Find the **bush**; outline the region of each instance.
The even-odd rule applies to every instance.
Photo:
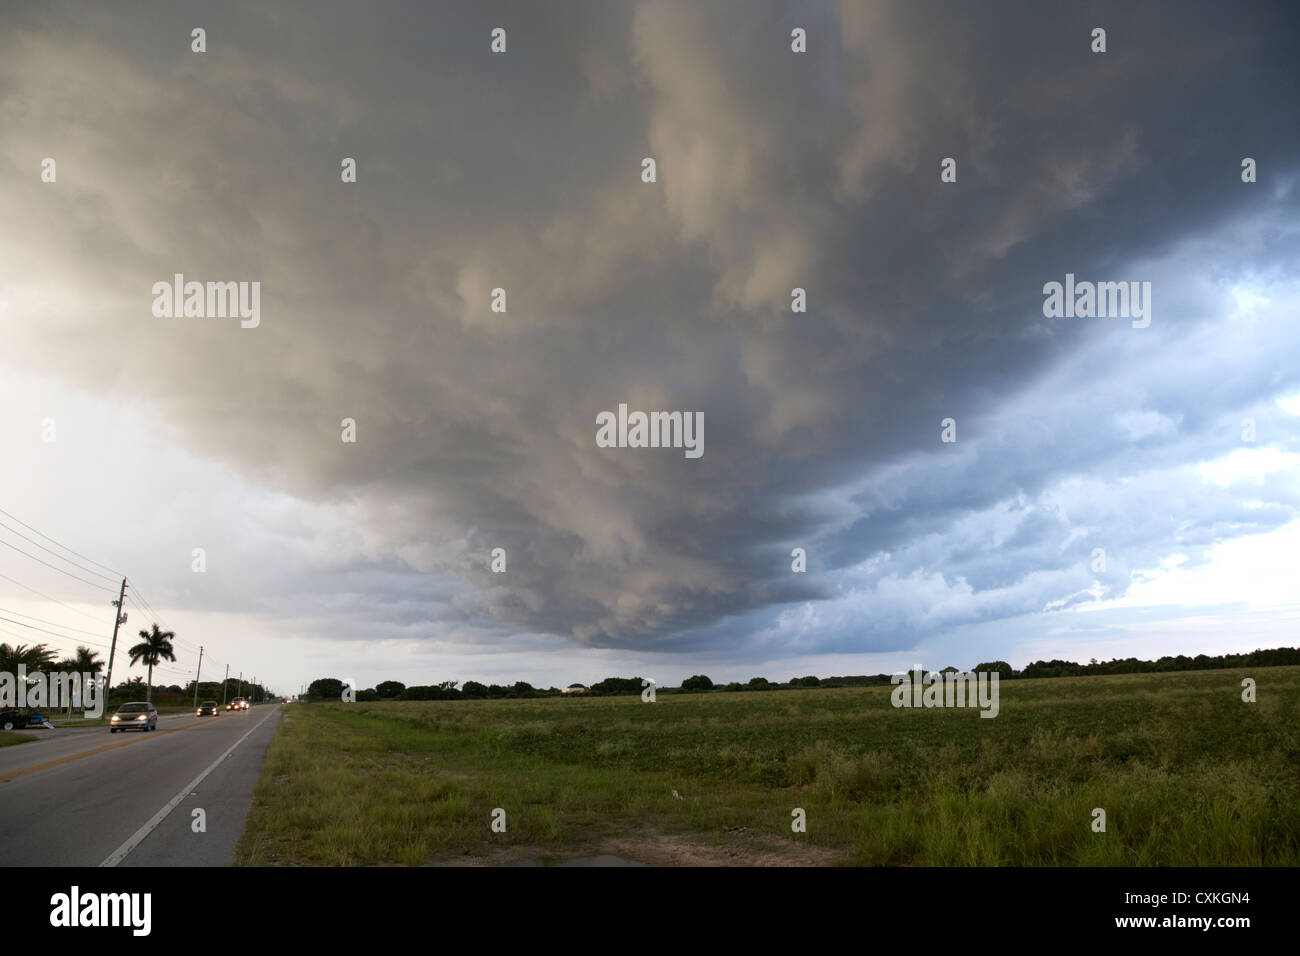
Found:
[[[588,693],[594,696],[627,695],[633,694],[640,695],[643,688],[643,679],[639,677],[629,678],[622,678],[610,677],[590,686]]]
[[[345,685],[342,680],[332,678],[322,678],[314,681],[308,686],[307,697],[318,700],[341,700]]]

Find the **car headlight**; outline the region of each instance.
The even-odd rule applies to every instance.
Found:
[[[147,720],[147,715],[142,714],[136,718],[139,721],[143,721]]]
[[[120,720],[120,719],[119,715],[113,715],[111,718],[111,722],[115,722]]]

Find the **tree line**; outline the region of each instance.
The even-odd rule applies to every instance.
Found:
[[[152,685],[152,670],[164,661],[175,661],[174,632],[160,630],[156,623],[148,630],[139,630],[140,642],[124,649],[132,667],[140,663],[148,668],[148,678],[137,676],[112,687],[105,702],[108,710],[128,701],[153,700],[176,702],[195,699],[195,683],[192,679],[183,687],[179,685]],[[106,666],[101,654],[87,646],[78,646],[75,654],[61,657],[45,643],[19,644],[0,643],[0,673],[18,674],[20,665],[27,674],[71,672],[103,676]],[[262,685],[230,678],[223,683],[228,694],[263,699],[270,695]],[[198,683],[198,699],[222,699],[223,681]]]
[[[1300,648],[1277,648],[1242,654],[1165,656],[1153,661],[1128,658],[1102,662],[1094,659],[1085,664],[1062,660],[1034,661],[1019,671],[1003,660],[975,664],[971,672],[997,672],[1001,679],[1037,678],[1296,665],[1300,664]],[[509,699],[559,697],[565,693],[557,687],[537,688],[522,680],[506,685],[466,681],[458,687],[458,681],[450,680],[436,684],[408,686],[397,680],[387,680],[371,688],[353,691],[356,702],[391,700]],[[683,693],[793,690],[814,687],[824,688],[890,685],[893,674],[820,677],[811,675],[778,682],[755,676],[746,682],[715,683],[706,675],[691,675],[676,688],[656,686],[656,693]],[[649,684],[642,677],[610,677],[586,687],[582,696],[640,695]],[[341,700],[347,686],[338,678],[319,678],[309,685],[306,697],[313,700]],[[940,673],[959,671],[957,667],[947,666]],[[584,687],[576,683],[569,688]]]

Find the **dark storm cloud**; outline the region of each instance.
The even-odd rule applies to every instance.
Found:
[[[1296,190],[1297,98],[1285,7],[997,5],[600,4],[332,5],[25,9],[0,36],[5,220],[27,224],[3,239],[10,294],[30,312],[12,329],[13,358],[80,384],[154,401],[191,447],[272,488],[320,503],[348,502],[369,543],[330,573],[276,572],[291,608],[351,602],[379,627],[463,621],[561,634],[592,645],[682,648],[741,642],[757,622],[788,650],[906,648],[924,631],[1081,600],[1094,537],[1116,556],[1103,584],[1122,593],[1128,572],[1197,536],[1245,534],[1281,525],[1294,511],[1291,485],[1248,516],[1238,494],[1200,489],[1184,474],[1170,489],[1197,528],[1173,534],[1135,493],[1111,514],[1052,512],[1046,499],[1070,476],[1164,475],[1224,449],[1223,424],[1295,382],[1293,337],[1225,353],[1218,332],[1228,301],[1188,275],[1295,262]],[[1157,280],[1151,329],[1042,318],[1042,283],[1080,278]],[[155,320],[147,290],[178,271],[190,278],[261,280],[263,324],[250,332],[218,320]],[[706,454],[596,448],[595,415],[618,407],[704,412]],[[1178,373],[1167,362],[1201,335],[1219,357]],[[815,634],[797,636],[801,601],[826,605]],[[43,187],[31,172],[47,154],[59,158],[58,190]],[[1261,183],[1246,188],[1237,175],[1242,155],[1260,161]],[[810,549],[810,575],[790,573],[791,547]],[[939,419],[958,418],[959,444],[939,444]],[[791,27],[807,27],[810,53],[789,53]],[[1109,53],[1088,52],[1091,27],[1108,28]],[[489,54],[488,31],[509,30],[509,53]],[[791,287],[808,289],[809,313],[789,313]],[[192,26],[207,27],[208,53],[188,52]],[[641,157],[657,158],[659,183],[640,183]],[[342,157],[357,158],[359,182],[339,183]],[[957,158],[958,183],[940,184],[939,161]],[[488,571],[491,548],[507,549],[508,574]],[[342,418],[358,421],[358,444],[339,442]],[[494,286],[507,288],[509,312],[489,311]],[[1098,526],[1063,547],[1082,519]],[[1056,369],[1058,389],[1034,391]]]

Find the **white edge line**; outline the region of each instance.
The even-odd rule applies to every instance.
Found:
[[[147,837],[170,813],[178,805],[249,736],[277,711],[271,711],[201,773],[115,851],[101,863],[99,867],[115,867]]]

